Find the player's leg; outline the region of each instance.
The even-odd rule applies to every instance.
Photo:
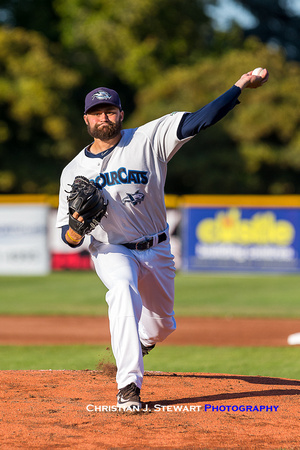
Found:
[[[112,348],[116,360],[117,368],[117,379],[118,388],[121,389],[134,382],[138,388],[141,388],[144,369],[138,331],[138,324],[141,315],[142,305],[141,297],[138,290],[138,282],[139,264],[132,252],[125,247],[120,245],[103,244],[96,247],[92,243],[91,248],[92,257],[97,274],[107,288],[106,300],[109,308],[108,310]]]
[[[139,333],[141,342],[145,347],[149,347],[163,340],[176,329],[176,323],[174,317],[174,288],[175,268],[173,255],[171,254],[169,241],[160,244],[147,251],[147,261],[142,261],[143,257],[139,258],[143,264],[143,275],[139,282],[139,289],[142,299],[143,304],[141,318],[139,324]]]

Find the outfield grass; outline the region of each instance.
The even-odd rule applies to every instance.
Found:
[[[162,346],[157,346],[155,350],[144,359],[146,370],[173,372],[187,372],[220,373],[240,375],[266,376],[295,379],[300,379],[300,347],[278,347],[274,348],[266,347],[240,347]],[[74,345],[70,346],[0,346],[0,370],[82,370],[87,369],[96,370],[100,362],[114,362],[114,358],[106,346]]]
[[[47,276],[25,277],[18,276],[12,277],[4,276],[0,278],[1,289],[0,310],[0,314],[41,315],[107,315],[107,309],[105,301],[106,289],[94,272],[53,272]]]
[[[178,273],[175,282],[176,291],[175,302],[175,311],[177,316],[251,317],[277,317],[296,318],[300,317],[300,275],[246,275],[188,274]],[[43,315],[107,315],[107,306],[105,300],[106,289],[100,281],[94,272],[55,272],[47,276],[37,277],[0,277],[1,290],[0,309],[0,314]]]
[[[176,289],[175,310],[177,315],[182,316],[204,316],[227,317],[270,317],[300,318],[300,276],[296,275],[225,275],[188,275],[180,274],[176,280]]]
[[[175,282],[176,291],[175,312],[177,316],[300,318],[300,275],[253,275],[211,274],[188,274],[178,273]],[[0,301],[0,314],[17,315],[88,315],[96,316],[107,315],[107,306],[105,300],[106,289],[93,272],[54,272],[48,276],[36,277],[0,277],[1,292]],[[300,347],[255,348],[249,347],[176,347],[158,346],[145,360],[146,370],[157,370],[171,372],[191,372],[224,373],[242,375],[257,375],[300,379]],[[104,360],[113,360],[112,355],[108,353],[105,346],[0,346],[0,370],[11,369],[74,369],[96,369],[98,362]]]

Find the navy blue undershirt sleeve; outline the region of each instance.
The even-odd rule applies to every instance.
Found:
[[[177,131],[177,136],[179,140],[194,136],[196,134],[214,124],[224,117],[228,112],[236,106],[239,102],[238,98],[241,93],[241,89],[235,85],[219,97],[197,111],[192,113],[186,113],[182,118]]]
[[[80,243],[75,245],[71,244],[66,240],[65,235],[68,229],[69,229],[69,225],[63,225],[61,229],[61,237],[64,242],[69,246],[73,248],[76,248],[81,246],[84,240],[83,238],[80,242]]]

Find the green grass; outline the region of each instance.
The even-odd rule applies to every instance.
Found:
[[[47,276],[25,277],[18,276],[14,277],[0,277],[1,292],[0,307],[0,314],[41,315],[107,315],[107,306],[105,300],[106,289],[102,283],[94,272],[54,272]]]
[[[300,275],[268,275],[188,274],[178,273],[175,282],[176,291],[175,302],[175,311],[177,316],[251,317],[277,317],[296,318],[300,317],[300,304],[299,300],[300,284]],[[37,277],[0,277],[1,294],[0,303],[0,314],[41,315],[107,315],[107,306],[105,300],[106,289],[94,272],[55,272],[47,276]]]
[[[300,318],[300,275],[294,275],[206,275],[199,274],[189,275],[181,274],[176,281],[176,290],[175,311],[178,316],[201,316],[230,317],[273,317]]]
[[[195,372],[261,376],[300,379],[300,347],[277,347],[273,348],[267,347],[214,347],[158,346],[145,360],[145,370],[173,372]],[[82,370],[86,369],[95,370],[100,362],[114,362],[112,354],[105,346],[78,345],[74,346],[0,346],[0,370]]]
[[[149,360],[145,361],[145,370],[160,370],[168,372],[194,372],[254,375],[300,379],[300,347],[224,347],[202,346],[181,346],[171,347],[162,346],[155,349],[157,351],[148,355]]]
[[[188,274],[178,273],[175,282],[176,291],[175,312],[177,316],[253,317],[265,317],[300,318],[299,294],[300,290],[300,275],[249,275],[215,274]],[[37,277],[0,277],[0,314],[17,315],[90,315],[94,316],[107,315],[107,306],[105,300],[106,289],[94,272],[54,272],[47,276]],[[180,347],[158,346],[154,352],[145,358],[145,370],[156,370],[170,372],[190,372],[223,373],[242,375],[256,375],[300,379],[300,347],[277,347],[273,348],[255,347]],[[111,352],[106,350],[106,346],[72,345],[68,346],[0,346],[0,370],[19,369],[35,370],[60,369],[73,370],[96,369],[99,361],[114,361]]]
[[[0,346],[0,370],[47,370],[51,369],[56,370],[83,370],[87,369],[94,370],[96,369],[100,361],[110,362],[114,361],[111,351],[107,350],[107,346],[99,345],[67,345],[55,346],[51,345],[39,346],[6,346]]]

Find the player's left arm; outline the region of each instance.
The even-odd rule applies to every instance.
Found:
[[[186,113],[182,118],[177,131],[177,135],[180,140],[194,136],[202,130],[207,128],[213,125],[223,118],[223,117],[239,103],[238,97],[239,97],[243,89],[248,88],[256,88],[261,86],[268,80],[269,74],[267,69],[263,69],[259,76],[251,74],[253,71],[243,74],[240,78],[230,89],[220,96],[197,111],[192,113]]]

